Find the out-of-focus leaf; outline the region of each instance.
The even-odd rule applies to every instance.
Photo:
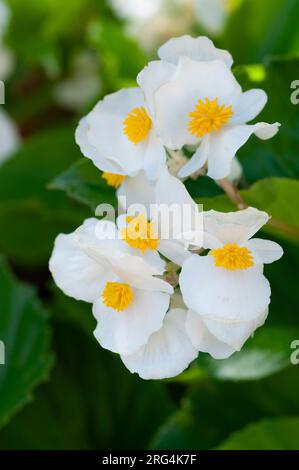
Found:
[[[160,449],[205,449],[217,447],[222,442],[232,433],[253,422],[264,418],[286,416],[299,416],[298,396],[299,390],[299,376],[296,366],[292,366],[284,371],[267,378],[258,381],[240,382],[236,383],[230,382],[221,382],[202,377],[200,381],[192,387],[182,402],[181,409],[173,414],[158,431],[151,444],[151,448]]]
[[[299,243],[299,181],[285,178],[266,178],[253,185],[250,189],[240,191],[241,196],[248,205],[267,212],[272,218],[270,222],[262,228],[265,233],[298,243]],[[203,204],[204,210],[212,209],[226,212],[235,210],[233,203],[224,195],[211,198],[202,198],[198,201]]]
[[[47,190],[47,184],[58,174],[68,167],[80,153],[74,141],[73,129],[55,129],[40,134],[28,140],[17,154],[0,167],[0,250],[16,263],[27,266],[38,266],[46,262],[50,254],[55,237],[60,232],[69,232],[75,229],[82,221],[86,213],[81,207],[75,205],[62,193]]]
[[[254,338],[248,340],[248,341],[241,351],[236,353],[228,359],[219,361],[213,359],[206,354],[200,355],[197,361],[198,365],[211,375],[223,380],[256,380],[268,376],[285,368],[290,365],[290,345],[294,338],[299,338],[299,329],[289,328],[282,325],[276,327],[271,325],[266,324],[255,333]]]
[[[105,93],[113,91],[126,86],[136,86],[136,76],[146,64],[147,60],[142,50],[134,39],[126,35],[118,25],[109,21],[103,22],[99,22],[95,21],[89,28],[89,34],[91,43],[98,48],[102,58],[102,75],[104,76],[106,87]]]
[[[268,54],[287,54],[291,52],[299,52],[296,48],[298,41],[298,31],[296,25],[296,20],[299,14],[299,5],[297,0],[242,0],[241,7],[232,15],[227,25],[222,46],[228,49],[233,55],[237,63],[256,63],[261,62]],[[243,37],[240,42],[240,35]]]
[[[106,181],[101,178],[101,172],[94,166],[90,160],[86,159],[81,159],[63,173],[59,175],[53,180],[48,188],[64,190],[70,196],[76,200],[88,206],[94,211],[100,203],[115,204],[115,190],[111,187],[107,185]]]
[[[150,439],[155,431],[173,409],[162,383],[143,381],[132,375],[126,370],[119,357],[101,348],[90,332],[89,336],[71,324],[62,326],[56,323],[55,332],[57,359],[51,382],[41,387],[39,395],[32,405],[26,408],[1,434],[0,447],[6,449],[16,448],[26,449],[127,449],[146,448]]]
[[[265,420],[256,422],[233,434],[223,443],[220,445],[219,449],[224,450],[298,450],[299,432],[299,417],[294,417],[290,418],[278,418]]]
[[[246,178],[250,183],[266,177],[275,176],[293,178],[299,178],[299,161],[298,157],[299,141],[299,116],[298,109],[299,105],[291,103],[291,96],[295,89],[290,87],[292,83],[299,75],[299,58],[281,59],[277,58],[267,61],[264,66],[240,67],[235,70],[237,78],[246,90],[253,88],[260,88],[266,91],[269,100],[262,112],[253,122],[280,122],[281,126],[277,135],[271,139],[264,141],[252,136],[246,144],[238,152],[239,159],[243,167]],[[299,10],[299,3],[296,1],[298,10]]]
[[[51,310],[53,319],[63,324],[76,324],[78,328],[83,329],[89,336],[94,329],[95,329],[96,321],[91,312],[92,311],[91,304],[81,301],[79,301],[67,296],[52,282],[50,285],[50,290],[52,294],[51,298],[49,301],[49,307]]]
[[[49,351],[49,331],[47,323],[47,316],[41,307],[32,289],[17,282],[8,271],[3,259],[0,257],[0,295],[1,303],[0,326],[0,340],[4,343],[5,353],[5,364],[0,366],[0,426],[6,424],[12,416],[26,404],[32,400],[32,390],[41,382],[48,378],[50,367],[53,361],[52,355]]]

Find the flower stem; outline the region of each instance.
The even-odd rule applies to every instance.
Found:
[[[223,178],[225,179],[217,180],[218,185],[223,189],[223,190],[229,198],[236,206],[239,210],[247,208],[248,206],[242,198],[238,190],[237,185],[232,184],[227,178]]]

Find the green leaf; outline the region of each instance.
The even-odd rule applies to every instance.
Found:
[[[5,449],[105,449],[144,449],[155,431],[169,415],[173,408],[163,384],[152,381],[144,381],[129,373],[118,356],[102,349],[90,331],[89,335],[71,323],[60,323],[56,321],[54,327],[55,333],[54,337],[57,359],[51,382],[40,388],[38,396],[31,406],[26,407],[5,429],[0,436],[0,448]]]
[[[241,196],[248,205],[267,212],[272,218],[268,224],[263,227],[263,232],[280,238],[299,243],[299,181],[285,178],[266,178],[252,185],[250,189],[240,191]],[[203,204],[204,210],[212,209],[226,212],[236,210],[233,204],[226,195],[211,198],[203,198],[198,201]]]
[[[81,154],[74,141],[74,132],[72,128],[61,128],[44,132],[29,139],[15,156],[0,167],[0,250],[15,263],[27,266],[39,266],[47,262],[50,255],[55,237],[60,232],[69,232],[75,229],[82,221],[86,213],[80,206],[76,206],[62,193],[47,190],[47,184],[58,174],[68,167]]]
[[[235,70],[236,76],[245,90],[253,88],[260,88],[266,91],[268,97],[268,101],[263,111],[254,121],[274,123],[280,122],[281,126],[277,135],[271,139],[264,141],[252,136],[248,141],[238,152],[238,156],[243,167],[246,178],[250,183],[266,177],[275,176],[291,178],[299,178],[298,146],[299,138],[299,120],[298,105],[292,104],[290,95],[295,91],[291,88],[291,84],[299,75],[299,58],[287,59],[277,59],[267,60],[263,67],[249,66],[240,67]],[[297,1],[297,10],[299,15],[299,5]]]
[[[249,339],[241,351],[234,354],[229,358],[225,360],[215,360],[207,355],[200,355],[197,361],[198,366],[211,375],[222,380],[233,380],[237,381],[244,380],[256,380],[268,376],[285,368],[290,365],[290,345],[294,338],[299,338],[299,328],[295,329],[283,325],[275,326],[266,324],[256,331],[253,338]]]
[[[299,417],[294,417],[290,418],[280,418],[264,420],[251,424],[240,431],[237,432],[230,436],[225,442],[220,445],[219,449],[224,450],[298,450],[299,434]]]
[[[47,316],[41,307],[32,289],[17,282],[8,271],[2,258],[0,258],[0,292],[1,304],[0,327],[0,338],[5,348],[5,364],[0,366],[0,426],[6,424],[12,416],[26,404],[32,400],[32,390],[41,382],[48,378],[50,367],[53,361],[53,357],[49,350],[49,331],[47,323]]]
[[[71,197],[77,201],[86,205],[94,211],[100,203],[105,203],[114,205],[116,200],[115,195],[115,189],[107,185],[107,183],[101,177],[101,173],[93,164],[89,159],[80,159],[66,171],[55,178],[48,187],[51,189],[58,189],[63,190]]]
[[[260,62],[267,56],[271,54],[287,54],[291,52],[298,52],[298,31],[296,27],[296,20],[299,14],[299,6],[297,0],[254,0],[243,0],[239,9],[231,16],[226,29],[222,46],[228,49],[233,55],[237,63],[256,63]],[[240,34],[242,34],[242,41],[240,41]]]
[[[118,24],[111,21],[95,21],[90,25],[89,32],[90,41],[93,46],[98,48],[102,59],[102,74],[107,84],[107,88],[104,93],[110,92],[128,86],[136,86],[136,77],[142,68],[146,65],[147,61],[146,57],[136,40],[129,36],[122,30]]]
[[[212,380],[204,376],[192,386],[182,401],[181,408],[168,418],[158,431],[151,443],[151,448],[158,449],[210,449],[218,446],[234,432],[253,422],[267,418],[274,418],[282,416],[299,416],[298,396],[299,390],[299,374],[296,366],[292,366],[286,370],[267,378],[261,380],[235,383]]]

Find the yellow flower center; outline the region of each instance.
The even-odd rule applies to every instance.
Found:
[[[127,227],[122,229],[122,239],[126,241],[131,247],[138,249],[143,253],[148,249],[153,250],[157,249],[159,243],[157,231],[155,229],[153,222],[148,222],[145,217],[143,213],[135,217],[128,217],[127,220],[128,224]]]
[[[128,308],[131,304],[134,296],[132,288],[127,284],[116,282],[107,282],[102,294],[103,303],[108,307],[110,307],[119,312],[121,312]]]
[[[227,123],[232,116],[233,115],[232,106],[218,105],[218,97],[213,100],[209,100],[209,98],[205,98],[205,101],[199,100],[195,106],[195,110],[189,113],[190,118],[188,130],[194,135],[198,138],[200,138],[207,134],[211,133],[213,131],[218,131],[223,125]]]
[[[146,111],[144,107],[135,107],[132,111],[128,113],[123,123],[124,125],[124,129],[123,131],[129,140],[136,144],[146,139],[150,130],[152,126],[152,122]]]
[[[121,184],[124,181],[125,177],[124,175],[115,174],[111,173],[103,172],[102,177],[104,179],[105,179],[108,185],[113,187],[117,189]]]
[[[240,247],[239,245],[232,243],[227,243],[221,248],[211,250],[209,254],[214,257],[214,262],[216,267],[223,267],[229,270],[244,269],[254,266],[253,257],[251,252],[248,248],[244,247]]]

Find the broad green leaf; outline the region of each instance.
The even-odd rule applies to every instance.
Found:
[[[5,351],[5,364],[0,366],[0,426],[6,424],[12,416],[26,404],[32,400],[33,389],[41,382],[48,378],[53,359],[52,353],[49,352],[49,329],[47,323],[47,316],[37,299],[34,291],[30,288],[17,282],[9,272],[2,258],[0,258],[0,295],[1,303],[0,326],[0,340],[4,343]]]
[[[233,434],[223,443],[219,447],[220,450],[298,450],[299,444],[299,417],[290,417],[286,418],[282,418],[268,419],[251,424],[240,431]]]
[[[156,430],[173,409],[163,384],[153,381],[143,381],[128,372],[118,356],[102,349],[90,331],[88,335],[80,329],[71,324],[54,323],[54,336],[57,359],[51,382],[40,388],[38,396],[32,405],[25,408],[4,430],[0,436],[0,448],[5,449],[19,448],[26,449],[126,449],[146,448],[150,439]]]
[[[158,431],[151,443],[151,448],[158,449],[210,449],[218,446],[234,432],[253,422],[267,418],[285,416],[299,416],[298,396],[299,390],[299,376],[297,366],[292,366],[286,370],[267,378],[261,380],[235,383],[212,380],[206,377],[202,376],[200,381],[191,386],[189,391],[183,399],[181,404],[181,408],[166,420],[164,424]]]
[[[290,345],[294,338],[299,338],[299,328],[284,327],[284,325],[274,326],[266,324],[254,333],[254,337],[248,340],[246,344],[241,351],[236,353],[226,360],[215,360],[206,354],[199,355],[197,362],[198,366],[211,375],[223,380],[233,380],[237,381],[244,380],[256,380],[268,376],[285,368],[290,365]]]
[[[299,181],[285,178],[266,178],[252,185],[250,189],[240,191],[241,196],[248,205],[267,212],[272,218],[270,222],[262,228],[265,233],[299,243]],[[226,195],[210,198],[203,198],[198,201],[203,204],[204,210],[212,209],[226,212],[236,210],[233,204]]]
[[[116,200],[115,195],[115,189],[107,185],[106,181],[101,178],[101,173],[93,164],[89,159],[80,159],[66,171],[55,178],[48,187],[51,189],[58,189],[63,190],[74,199],[88,206],[94,211],[100,203],[105,203],[114,205]]]
[[[51,252],[55,237],[60,232],[69,232],[75,229],[82,221],[86,213],[80,206],[76,206],[62,193],[47,190],[47,185],[54,177],[68,167],[80,154],[74,141],[73,128],[45,131],[29,139],[15,156],[0,167],[0,250],[17,264],[29,266],[39,266],[47,261]]]

